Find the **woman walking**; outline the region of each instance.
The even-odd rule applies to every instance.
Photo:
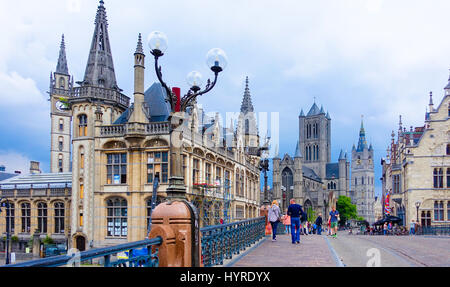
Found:
[[[288,214],[288,210],[286,209],[285,213],[286,213],[283,217],[282,219],[283,223],[283,224],[285,227],[286,234],[289,235],[291,232],[291,218]]]
[[[268,213],[268,219],[271,224],[272,229],[272,233],[273,237],[272,241],[276,241],[276,235],[278,223],[280,222],[281,218],[281,213],[280,209],[276,200],[274,200],[269,208]]]

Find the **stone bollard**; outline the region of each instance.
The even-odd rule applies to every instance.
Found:
[[[34,258],[38,258],[41,257],[41,251],[40,236],[39,232],[35,232],[33,236],[33,246],[32,244],[33,256]]]
[[[176,200],[162,203],[156,207],[152,213],[152,222],[151,231],[149,235],[150,240],[159,236],[163,239],[163,243],[159,247],[159,252],[158,254],[160,267],[201,267],[201,261],[200,236],[198,214],[194,206],[186,200]]]
[[[265,218],[265,235],[267,236],[272,234],[272,230],[270,222],[268,220],[268,215],[269,205],[262,205],[260,209],[260,216],[264,216]]]

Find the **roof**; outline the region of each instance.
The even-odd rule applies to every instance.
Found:
[[[320,177],[310,168],[305,166],[302,166],[303,174],[303,176],[317,181],[322,182]]]
[[[317,103],[314,103],[307,115],[307,116],[311,116],[318,115],[322,112],[321,111],[316,104]]]
[[[22,188],[26,189],[37,185],[47,185],[51,187],[53,185],[54,187],[63,186],[71,186],[72,180],[72,173],[42,173],[40,174],[34,174],[22,175],[0,182],[0,188],[3,189],[13,188],[18,185]]]
[[[160,122],[167,121],[170,113],[170,104],[166,102],[166,92],[160,83],[154,83],[144,94],[144,104],[147,108],[148,114],[150,117],[150,122]],[[131,107],[124,111],[120,117],[114,122],[115,125],[124,124],[128,122],[131,112],[135,105],[132,105]]]
[[[12,174],[8,173],[0,172],[0,182],[8,179],[19,175],[20,174]]]
[[[328,179],[332,179],[333,177],[337,179],[339,178],[339,164],[337,163],[328,163],[326,166],[326,178]]]

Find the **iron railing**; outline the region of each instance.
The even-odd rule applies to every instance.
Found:
[[[200,229],[201,235],[201,243],[203,266],[208,267],[219,265],[223,265],[225,259],[232,259],[233,255],[236,255],[261,239],[265,236],[265,217],[251,219],[227,224],[205,227]]]
[[[30,261],[12,265],[6,265],[1,267],[50,267],[71,266],[94,259],[103,259],[103,267],[136,267],[140,266],[145,267],[158,267],[159,264],[158,251],[157,247],[153,253],[153,248],[162,244],[162,237],[158,237],[153,239],[148,239],[141,241],[123,244],[110,247],[89,250],[72,255],[63,255]],[[128,258],[112,261],[112,256],[122,252],[128,252]],[[140,250],[142,252],[132,252],[140,249],[146,249],[144,253]]]
[[[419,227],[419,229],[417,233],[419,235],[441,235],[450,236],[450,225],[437,225],[435,226],[425,226]]]

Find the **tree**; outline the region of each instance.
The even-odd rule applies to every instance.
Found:
[[[351,202],[351,198],[349,197],[343,196],[339,196],[339,197],[336,204],[336,208],[339,212],[340,218],[340,223],[341,225],[345,225],[348,220],[353,219],[357,219],[357,220],[361,219],[358,215],[356,205],[352,204]]]

